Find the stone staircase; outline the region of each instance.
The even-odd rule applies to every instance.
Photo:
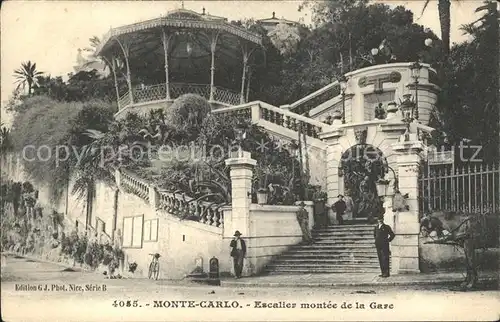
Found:
[[[267,265],[264,272],[270,274],[281,274],[338,273],[380,273],[378,259],[373,237],[374,225],[356,223],[340,226],[336,225],[314,230],[313,233],[314,243],[310,245],[295,245],[272,261]]]

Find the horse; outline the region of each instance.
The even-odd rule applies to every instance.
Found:
[[[465,279],[460,286],[464,289],[471,289],[476,287],[478,280],[478,266],[476,254],[476,249],[486,249],[490,247],[495,247],[495,239],[498,234],[498,214],[491,213],[439,212],[435,212],[425,217],[431,222],[436,222],[440,221],[442,225],[436,225],[436,230],[447,231],[447,233],[439,233],[438,238],[431,241],[425,242],[425,244],[442,244],[461,247],[464,251],[466,268],[467,273]]]

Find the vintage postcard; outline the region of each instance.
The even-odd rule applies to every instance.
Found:
[[[500,320],[499,263],[500,257],[499,8],[497,0],[336,0],[250,1],[5,1],[1,8],[1,319],[5,321],[494,321]]]

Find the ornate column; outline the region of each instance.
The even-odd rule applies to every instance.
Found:
[[[242,238],[246,240],[247,248],[247,256],[244,262],[243,276],[247,276],[252,274],[256,258],[252,258],[249,249],[252,243],[252,239],[245,239],[252,236],[251,227],[250,214],[251,196],[253,169],[258,161],[251,158],[250,153],[243,151],[242,156],[228,159],[224,162],[230,167],[230,172],[232,192],[232,204],[231,215],[224,218],[224,229],[223,236],[229,246],[229,240],[232,239],[234,231],[238,230],[243,234]]]
[[[165,82],[166,96],[166,100],[170,100],[169,81],[169,75],[168,54],[168,50],[170,41],[173,35],[172,34],[168,35],[167,34],[164,27],[163,27],[162,32],[162,40],[164,52],[164,56],[165,64],[164,63],[166,81]]]
[[[212,33],[210,40],[211,42],[211,67],[210,72],[211,70],[210,77],[210,94],[209,101],[213,101],[214,99],[215,85],[214,87],[215,66],[215,54],[219,31]]]
[[[115,37],[115,39],[121,48],[123,52],[125,60],[127,71],[126,77],[127,83],[129,90],[129,94],[130,104],[134,103],[133,95],[133,91],[131,81],[131,75],[129,63],[129,48],[128,44],[124,43],[122,44],[119,39]]]
[[[114,78],[115,89],[117,98],[117,102],[119,103],[119,100],[120,98],[118,85],[116,71],[116,60],[113,56],[112,59],[112,70]],[[120,109],[120,106],[119,107]]]
[[[119,104],[119,97],[120,99],[118,84],[117,80],[116,67],[116,59],[115,57],[111,57],[111,63],[106,57],[102,56],[102,58],[106,63],[109,67],[113,73],[114,78],[114,82],[117,100],[118,106],[120,110],[121,106]]]
[[[420,272],[419,265],[419,221],[418,194],[419,196],[418,184],[419,168],[421,160],[420,152],[425,148],[421,141],[407,141],[393,144],[393,148],[397,155],[397,169],[400,193],[403,195],[408,194],[406,202],[409,207],[408,211],[400,211],[395,213],[394,230],[396,237],[392,244],[392,272],[397,274],[400,273],[413,273]]]
[[[246,88],[246,94],[245,101],[248,102],[249,100],[250,84],[251,77],[252,73],[252,70],[249,65],[247,68],[248,70],[248,80]]]

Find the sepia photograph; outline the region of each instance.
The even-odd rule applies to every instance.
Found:
[[[1,3],[0,213],[1,227],[1,321],[500,321],[500,2],[495,0],[433,0],[103,1],[9,0]]]

